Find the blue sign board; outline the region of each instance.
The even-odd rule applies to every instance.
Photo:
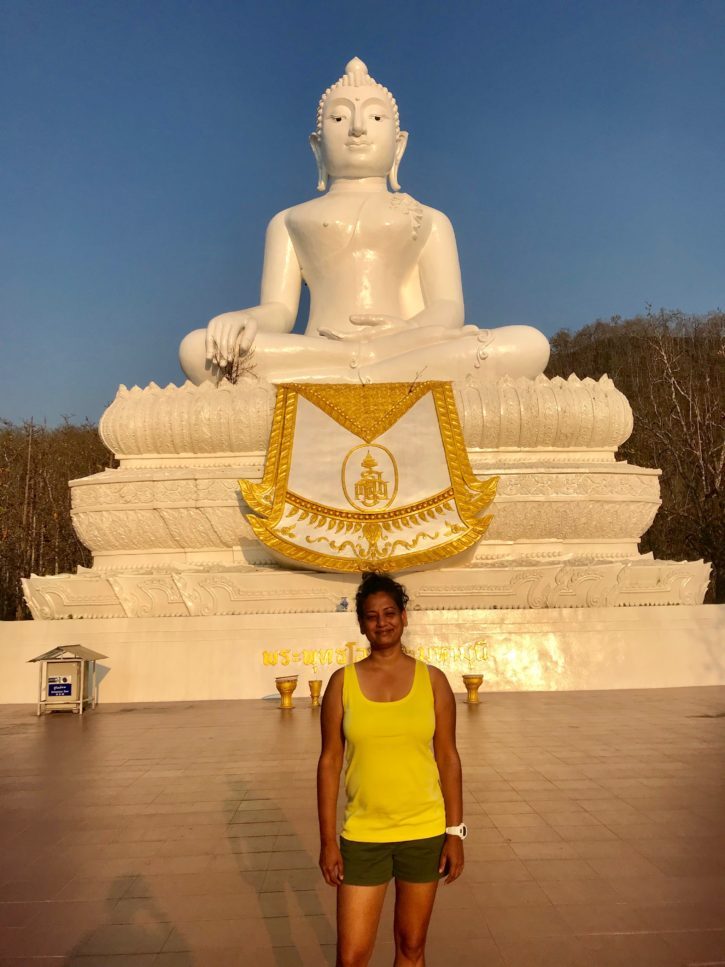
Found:
[[[72,683],[68,682],[66,683],[52,683],[48,685],[48,697],[72,696]]]

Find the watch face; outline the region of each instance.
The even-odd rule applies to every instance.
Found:
[[[464,839],[467,837],[468,834],[467,825],[462,823],[460,826],[461,834],[461,838]]]

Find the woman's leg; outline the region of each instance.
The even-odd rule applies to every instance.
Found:
[[[343,885],[338,887],[337,902],[337,967],[366,967],[372,954],[382,907],[387,887],[387,882],[377,886],[365,886]]]
[[[425,946],[428,928],[438,885],[438,881],[427,883],[415,883],[396,880],[396,896],[394,920],[394,933],[396,950],[394,967],[425,967]]]

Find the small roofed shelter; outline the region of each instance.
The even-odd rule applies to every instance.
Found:
[[[86,707],[95,708],[97,701],[96,661],[108,657],[81,645],[61,645],[28,661],[40,663],[37,715],[39,716],[45,711],[71,711],[81,715]]]

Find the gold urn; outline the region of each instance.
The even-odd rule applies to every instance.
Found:
[[[322,686],[322,680],[316,679],[312,679],[308,682],[311,700],[311,707],[316,708],[320,706],[320,698]]]
[[[483,674],[463,674],[463,681],[467,691],[466,704],[479,704],[479,698],[478,691],[483,682]]]
[[[293,709],[294,707],[292,700],[292,696],[297,686],[298,675],[291,675],[289,676],[283,676],[275,678],[275,684],[281,698],[280,709]]]

